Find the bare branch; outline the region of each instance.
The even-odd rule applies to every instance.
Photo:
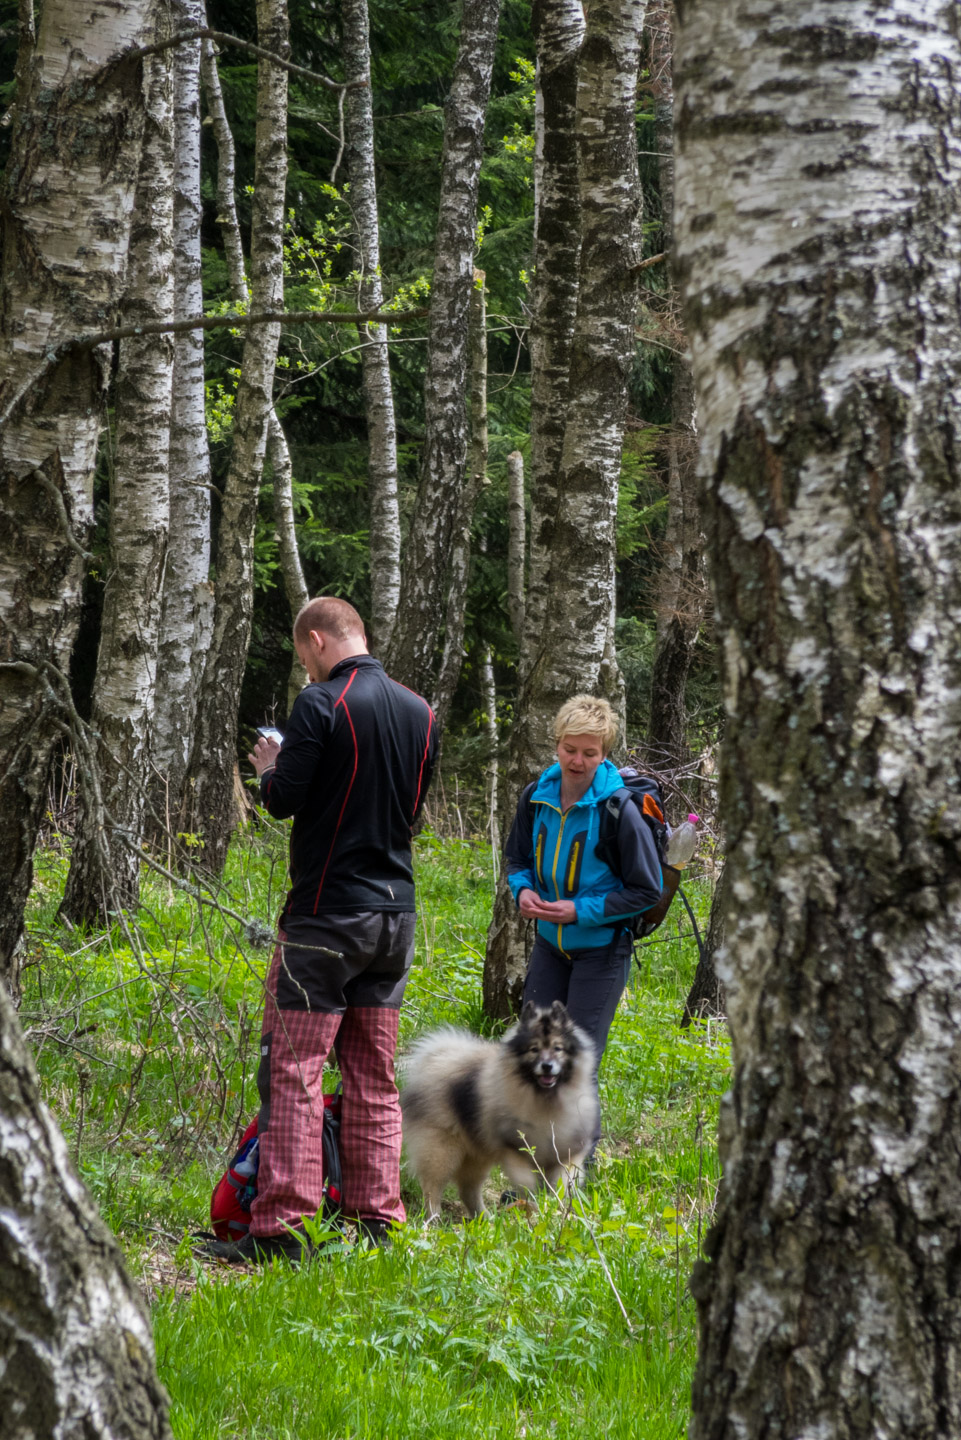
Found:
[[[289,61],[255,44],[207,27],[196,27],[179,33],[165,40],[123,52],[115,62],[144,58],[180,44],[202,39],[240,49],[272,63],[292,74],[319,84],[333,91],[342,91],[346,89],[365,88],[369,82],[365,80],[355,81],[345,86],[323,75]]]
[[[273,310],[248,314],[202,315],[171,322],[152,322],[117,327],[113,329],[72,337],[47,350],[43,364],[23,382],[0,413],[0,430],[6,424],[26,395],[70,353],[137,336],[181,333],[195,329],[208,330],[274,323],[290,324],[331,323],[361,326],[378,323],[393,326],[405,324],[424,318],[430,311],[422,309],[393,312],[379,311],[364,313],[314,310],[296,311]]]

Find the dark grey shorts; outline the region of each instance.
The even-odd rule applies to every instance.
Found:
[[[316,917],[287,915],[282,922],[279,963],[276,967],[276,1001],[279,1009],[342,1013],[349,1007],[400,1008],[414,952],[415,913],[366,911]]]

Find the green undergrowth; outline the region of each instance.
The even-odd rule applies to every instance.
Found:
[[[119,1236],[153,1306],[160,1373],[170,1393],[177,1440],[243,1435],[261,1440],[462,1435],[548,1437],[605,1434],[665,1440],[686,1433],[693,1352],[693,1305],[685,1283],[710,1216],[718,1175],[715,1141],[718,1097],[726,1084],[729,1058],[724,1027],[677,1028],[697,957],[689,921],[680,907],[639,957],[612,1029],[601,1075],[605,1130],[595,1182],[580,1194],[549,1196],[537,1208],[497,1211],[498,1176],[490,1184],[491,1218],[465,1224],[452,1194],[444,1223],[425,1232],[416,1184],[404,1178],[410,1220],[389,1252],[345,1250],[296,1272],[279,1265],[257,1274],[201,1266],[184,1237],[204,1225],[211,1187],[239,1130],[254,1111],[261,982],[270,955],[267,937],[284,897],[283,833],[270,830],[234,847],[218,909],[184,895],[157,874],[144,874],[143,909],[103,934],[65,930],[55,919],[67,863],[58,848],[42,855],[31,911],[22,1018],[35,1050],[45,1092],[107,1221]],[[402,1014],[401,1049],[425,1029],[447,1022],[494,1034],[480,1007],[483,952],[494,884],[489,846],[424,834],[417,841],[419,911],[416,961]],[[687,889],[703,931],[710,899],[707,884],[694,880]]]

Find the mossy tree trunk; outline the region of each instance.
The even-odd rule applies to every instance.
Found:
[[[734,1080],[721,1120],[723,1175],[715,1220],[694,1283],[701,1344],[694,1387],[693,1439],[932,1440],[961,1433],[961,1174],[958,1163],[961,1032],[961,333],[958,304],[961,191],[961,59],[956,10],[936,0],[836,5],[757,0],[682,0],[676,56],[678,251],[697,389],[703,477],[727,712],[721,772],[729,886],[722,974],[734,1048]]]

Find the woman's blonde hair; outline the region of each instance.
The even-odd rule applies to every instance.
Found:
[[[555,743],[559,744],[565,735],[589,735],[597,737],[605,756],[610,754],[618,735],[618,723],[612,707],[607,700],[586,695],[576,695],[565,702],[556,715],[554,723]]]

